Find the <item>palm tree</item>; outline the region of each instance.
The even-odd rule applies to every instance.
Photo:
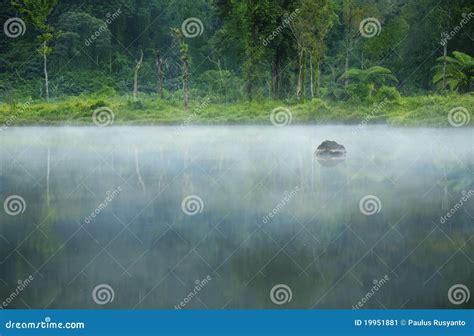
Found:
[[[435,74],[432,82],[440,88],[443,88],[444,83],[449,87],[451,91],[455,91],[459,90],[464,91],[469,91],[471,86],[471,80],[474,75],[474,58],[469,55],[456,51],[453,52],[453,57],[446,56],[442,56],[437,59],[438,64],[434,67],[435,71]]]
[[[381,66],[374,66],[367,69],[359,69],[351,68],[341,75],[338,80],[347,84],[346,90],[349,95],[354,97],[355,96],[361,99],[365,99],[370,97],[380,88],[386,84],[391,82],[398,83],[397,79],[388,68],[385,68]]]
[[[374,66],[367,69],[358,69],[352,68],[342,74],[339,80],[343,81],[347,80],[354,81],[358,83],[369,85],[373,88],[382,86],[387,82],[393,82],[398,83],[397,79],[392,73],[390,69],[380,66]]]

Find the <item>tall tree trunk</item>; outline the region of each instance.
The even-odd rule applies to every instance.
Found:
[[[188,46],[185,42],[184,36],[181,31],[177,28],[173,28],[172,30],[175,37],[179,45],[179,49],[180,51],[182,64],[181,65],[182,76],[183,94],[183,100],[184,110],[186,111],[188,110],[189,96],[189,87],[188,83],[189,73],[189,64],[191,60],[189,55]]]
[[[281,70],[284,54],[283,56],[283,52],[282,48],[278,47],[276,50],[272,64],[272,94],[274,98],[278,98],[281,97]]]
[[[47,154],[47,171],[46,178],[47,190],[46,194],[47,200],[47,205],[49,209],[50,205],[50,167],[51,157],[50,148],[48,145]]]
[[[46,41],[42,43],[44,48],[43,53],[43,65],[45,84],[45,88],[46,100],[49,100],[49,83],[47,65],[47,49],[46,51],[47,46]]]
[[[217,67],[219,72],[219,79],[220,83],[218,84],[222,85],[223,90],[224,94],[224,99],[227,104],[227,99],[228,89],[227,84],[225,81],[225,80],[221,66],[220,60],[218,57],[217,61],[215,61],[211,58],[208,55],[207,58],[210,62],[215,63]]]
[[[246,56],[247,56],[243,66],[243,75],[245,83],[245,90],[247,97],[248,101],[252,101],[253,97],[253,84],[254,76],[253,74],[254,70],[254,66],[251,61],[252,58],[253,60],[253,56],[251,52],[248,52]]]
[[[331,75],[333,83],[336,84],[337,78],[336,71],[334,67],[330,64],[328,64],[330,68],[331,71]]]
[[[306,60],[303,54],[302,62],[303,60],[302,69],[302,95],[301,97],[303,101],[305,100],[306,96],[306,84],[305,86],[306,80],[306,73],[307,67]]]
[[[164,76],[163,65],[163,61],[160,56],[158,51],[157,50],[156,57],[156,66],[159,79],[159,90],[160,98],[163,99],[164,97],[163,89],[164,83]]]
[[[311,97],[313,100],[314,96],[314,90],[313,73],[313,68],[312,55],[310,52],[310,85]]]
[[[248,80],[246,85],[247,97],[249,101],[252,101],[253,99],[253,94],[252,96],[253,91],[253,87],[252,82],[251,80]]]
[[[443,64],[443,74],[442,89],[443,93],[446,89],[447,82],[446,78],[447,60],[447,59],[448,40],[446,37],[445,42],[443,45],[443,59],[444,57]],[[443,37],[444,33],[441,33],[442,37]]]
[[[320,67],[320,63],[319,59],[316,63],[315,70],[315,91],[316,97],[320,98],[320,72],[321,74]]]
[[[141,66],[142,66],[143,58],[143,50],[141,50],[141,54],[140,58],[137,62],[135,69],[134,78],[134,84],[133,95],[133,99],[135,102],[137,98],[138,88],[138,72]]]
[[[298,73],[298,77],[296,93],[297,99],[300,100],[303,92],[303,48],[300,47],[299,51],[298,52],[298,69],[299,67]]]
[[[182,70],[183,76],[183,100],[184,110],[186,111],[188,110],[189,98],[189,90],[188,83],[189,73],[188,62],[186,58],[185,60],[183,60]]]
[[[349,45],[347,45],[346,50],[345,62],[344,69],[344,73],[348,73],[347,72],[349,68],[349,49],[350,51]],[[348,79],[345,79],[344,81],[344,85],[347,86],[349,83]]]
[[[448,34],[443,32],[442,31],[441,35],[442,39],[444,34],[445,36],[445,42],[443,45],[443,78],[442,89],[444,93],[446,91],[447,83],[446,73],[447,67],[447,61],[448,41]],[[447,17],[446,22],[446,27],[450,27],[451,9],[448,9]]]
[[[273,98],[276,98],[277,97],[278,87],[278,71],[276,61],[275,59],[272,63],[271,76],[271,94]]]
[[[145,184],[141,175],[139,166],[138,155],[138,150],[135,146],[134,150],[135,156],[135,167],[138,180],[138,186],[139,184],[142,188],[143,193],[145,196],[146,192],[146,189]]]

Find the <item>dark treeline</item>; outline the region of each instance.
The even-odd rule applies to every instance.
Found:
[[[0,85],[2,98],[24,96],[52,98],[99,92],[139,95],[154,94],[168,99],[194,97],[212,97],[213,101],[230,102],[246,99],[269,98],[299,100],[321,97],[328,99],[362,99],[380,94],[391,96],[441,91],[467,92],[471,89],[473,69],[474,4],[469,0],[252,0],[112,0],[106,1],[46,0],[2,1],[0,16],[3,24],[15,16],[26,22],[22,36],[10,37],[5,34],[6,24],[0,42]]]

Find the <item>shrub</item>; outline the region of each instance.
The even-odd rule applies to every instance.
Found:
[[[387,100],[392,102],[396,102],[400,100],[401,98],[399,91],[394,87],[382,86],[381,88],[377,90],[375,97],[377,101]]]
[[[356,83],[358,84],[349,84],[346,89],[348,94],[350,98],[349,99],[350,101],[359,102],[368,100],[370,98],[373,87],[370,85],[365,84],[361,83]]]

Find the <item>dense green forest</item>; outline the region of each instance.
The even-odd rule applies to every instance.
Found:
[[[474,5],[470,0],[319,0],[111,0],[106,2],[62,0],[2,0],[0,11],[3,30],[0,46],[0,113],[2,120],[23,102],[31,100],[34,108],[18,117],[16,121],[50,122],[63,112],[63,119],[85,120],[93,108],[103,105],[113,108],[119,119],[166,122],[185,119],[184,111],[195,110],[196,120],[249,121],[268,118],[268,110],[280,106],[295,106],[295,119],[306,122],[339,120],[353,122],[360,119],[359,114],[346,111],[349,106],[360,106],[360,116],[373,112],[373,104],[381,104],[382,120],[404,118],[423,104],[427,109],[419,114],[428,123],[441,125],[451,107],[472,105]],[[432,116],[432,109],[440,106],[439,114]],[[246,109],[248,113],[232,111]],[[382,117],[391,112],[391,117]]]

